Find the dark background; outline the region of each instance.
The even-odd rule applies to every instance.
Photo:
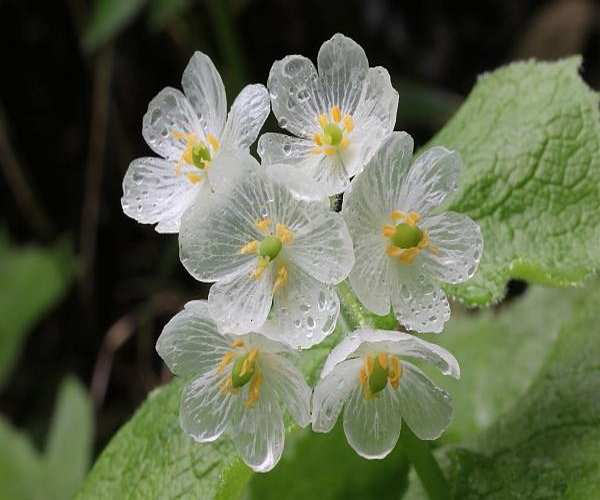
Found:
[[[314,59],[322,42],[338,31],[355,39],[366,51],[372,66],[383,65],[389,70],[400,97],[396,129],[409,131],[421,145],[445,123],[476,81],[477,75],[514,60],[528,58],[553,59],[578,52],[584,55],[583,76],[595,89],[600,88],[600,20],[598,3],[585,0],[445,2],[441,1],[395,2],[388,0],[311,2],[302,0],[206,2],[156,0],[150,4],[167,6],[165,12],[144,5],[123,29],[95,47],[86,33],[95,8],[84,0],[52,1],[0,0],[0,166],[0,222],[15,242],[48,244],[62,237],[69,238],[77,256],[77,278],[64,299],[30,334],[10,382],[0,396],[0,413],[7,415],[15,424],[41,436],[59,383],[66,374],[75,373],[89,388],[96,407],[96,442],[98,451],[144,399],[148,391],[169,378],[153,349],[163,324],[190,298],[206,297],[207,289],[187,275],[177,259],[177,238],[172,235],[160,235],[126,217],[120,208],[121,181],[131,159],[152,154],[141,136],[141,119],[151,98],[165,86],[180,87],[181,74],[194,49],[207,53],[222,73],[230,103],[244,84],[266,81],[272,61],[296,52]],[[509,296],[519,292],[524,285],[512,283]],[[271,116],[264,129],[275,130],[276,124]]]

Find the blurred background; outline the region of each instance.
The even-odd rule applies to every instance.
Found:
[[[0,35],[3,66],[0,93],[0,448],[10,441],[16,450],[9,459],[0,455],[0,499],[20,498],[8,485],[12,461],[31,460],[42,477],[62,476],[61,485],[49,486],[45,498],[69,498],[90,462],[154,387],[169,380],[153,347],[163,325],[189,298],[205,298],[208,290],[188,276],[178,261],[177,237],[158,234],[123,215],[120,204],[122,178],[131,159],[152,154],[141,136],[142,117],[151,98],[166,86],[180,87],[181,74],[195,49],[210,55],[223,76],[230,104],[244,84],[266,81],[272,61],[296,52],[314,59],[322,42],[338,31],[355,39],[366,50],[372,66],[383,65],[389,70],[400,97],[396,129],[409,131],[422,146],[447,120],[472,88],[479,74],[520,58],[554,59],[576,53],[584,54],[583,77],[595,90],[600,88],[600,4],[590,0],[444,2],[440,1],[396,2],[389,0],[347,1],[270,0],[193,1],[189,0],[0,0]],[[509,297],[522,291],[524,284],[510,283]],[[271,115],[263,130],[277,129]]]

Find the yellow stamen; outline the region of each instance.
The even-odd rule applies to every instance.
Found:
[[[277,223],[276,226],[276,236],[281,240],[282,244],[289,244],[293,241],[294,237],[293,233],[286,225]]]
[[[256,227],[263,233],[268,233],[269,229],[269,227],[271,224],[272,220],[264,216],[264,218],[260,220],[255,223]]]
[[[388,357],[386,353],[379,353],[378,356],[378,361],[380,365],[383,369],[387,369],[388,361]]]
[[[322,154],[322,152],[323,152],[321,148],[317,146],[316,146],[312,148],[311,153],[314,154]]]
[[[190,172],[186,174],[187,179],[193,184],[196,184],[202,181],[203,179],[204,178],[200,175],[192,172]]]
[[[218,373],[222,373],[227,365],[231,363],[235,355],[235,353],[231,351],[226,353],[225,354],[217,367],[217,371]]]
[[[395,222],[401,220],[407,224],[414,226],[421,220],[421,215],[416,212],[407,212],[409,213],[397,210],[393,210],[390,215],[391,219]]]
[[[348,132],[352,132],[353,128],[354,130],[354,125],[352,117],[348,114],[345,114],[343,120],[344,129]]]
[[[318,146],[322,146],[321,137],[319,133],[315,133],[314,136],[314,141]]]
[[[206,134],[206,139],[214,151],[218,151],[220,148],[220,143],[216,136],[211,133]]]
[[[245,374],[249,372],[253,369],[253,365],[256,359],[258,352],[256,348],[252,350],[251,350],[246,358],[243,362],[242,365],[240,372],[240,376],[244,376]]]
[[[256,269],[252,272],[251,276],[255,279],[259,279],[264,272],[267,267],[271,259],[267,256],[264,257],[259,257]]]
[[[331,115],[333,119],[336,123],[339,123],[341,120],[341,111],[339,107],[340,106],[334,105],[331,109]]]
[[[385,224],[383,227],[383,235],[388,238],[394,235],[396,231],[396,229],[394,226]]]
[[[281,266],[278,271],[277,273],[277,277],[274,283],[273,288],[273,293],[282,288],[287,284],[288,278],[288,271],[286,267],[285,266]]]
[[[323,153],[329,156],[332,155],[336,154],[337,150],[335,147],[331,146],[324,146],[322,150]]]
[[[234,390],[232,386],[232,382],[231,377],[227,377],[221,384],[219,388],[220,392],[223,394],[232,393]]]
[[[390,366],[389,379],[390,385],[395,389],[397,389],[399,385],[399,382],[403,372],[402,366],[397,356],[391,356],[390,362],[391,368]]]
[[[374,365],[374,361],[371,355],[367,355],[366,359],[365,360],[365,366],[367,375],[371,375],[373,371]]]
[[[323,128],[328,125],[329,121],[326,114],[321,114],[320,116],[319,114],[318,120],[321,127]]]
[[[342,150],[344,150],[348,147],[350,142],[346,136],[343,136],[339,146]]]
[[[249,390],[248,394],[248,398],[245,403],[246,408],[251,408],[254,404],[260,397],[260,387],[262,383],[262,376],[258,370],[257,370],[252,379]]]
[[[258,242],[257,240],[253,240],[241,247],[240,252],[240,254],[245,254],[243,255],[249,254],[253,254],[257,252],[258,246]]]
[[[245,344],[243,340],[241,339],[236,339],[231,343],[231,347],[236,348],[240,348],[245,346]]]

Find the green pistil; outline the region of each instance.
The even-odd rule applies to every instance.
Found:
[[[386,387],[388,379],[389,371],[387,367],[383,368],[379,362],[378,356],[375,356],[373,364],[373,369],[371,373],[368,378],[369,390],[371,394],[375,395]]]
[[[266,236],[260,243],[258,248],[258,252],[260,256],[264,257],[268,257],[271,261],[275,259],[281,250],[282,246],[282,243],[280,239],[274,236]]]
[[[200,169],[204,169],[206,167],[206,163],[211,161],[211,156],[210,151],[206,145],[202,143],[195,145],[192,150],[192,159],[194,166]]]
[[[238,358],[235,362],[232,371],[231,375],[232,385],[233,388],[238,388],[242,387],[250,381],[255,372],[255,362],[249,363],[248,369],[242,375],[241,373],[243,365],[247,358],[248,358],[249,354],[245,354],[247,355]]]
[[[343,133],[339,126],[333,123],[328,123],[323,129],[323,131],[328,143],[332,146],[338,146],[341,142],[343,138]]]
[[[389,238],[393,246],[404,249],[415,247],[420,243],[424,233],[417,227],[404,223],[400,224],[396,225],[396,229],[394,234]]]

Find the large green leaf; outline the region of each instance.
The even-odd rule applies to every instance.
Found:
[[[463,106],[431,143],[458,150],[464,159],[465,167],[460,190],[450,208],[468,214],[480,223],[484,239],[484,251],[479,271],[473,279],[462,285],[448,288],[450,293],[470,305],[486,305],[503,297],[506,281],[510,278],[522,278],[532,282],[559,285],[578,283],[600,266],[600,258],[600,120],[597,95],[581,79],[577,71],[581,62],[578,57],[554,63],[526,62],[513,64],[481,77]]]
[[[0,388],[10,372],[20,351],[25,336],[39,319],[60,300],[71,281],[73,274],[73,258],[70,248],[65,242],[61,242],[50,248],[34,247],[10,247],[5,235],[0,235]]]
[[[92,11],[88,25],[83,36],[83,44],[87,50],[94,50],[118,34],[127,24],[131,22],[144,6],[147,0],[94,0],[92,7]]]
[[[478,366],[481,361],[470,359],[478,349],[483,355],[498,344],[490,337],[499,333],[492,325],[481,325],[480,338],[472,337],[473,346],[462,366],[475,366],[479,371],[472,376],[495,377],[495,382],[483,382],[481,386],[505,401],[500,407],[511,407],[498,417],[498,405],[488,405],[495,419],[480,435],[470,437],[459,446],[443,448],[440,454],[446,465],[454,500],[503,499],[585,499],[600,498],[600,389],[598,307],[600,291],[595,283],[592,287],[582,290],[545,292],[532,301],[523,301],[531,306],[528,312],[537,322],[529,331],[533,336],[546,328],[552,330],[558,325],[559,332],[550,348],[538,341],[539,351],[532,348],[534,343],[524,339],[531,363],[540,368],[535,377],[531,378],[531,371],[522,361],[512,362],[520,357],[517,345],[512,357],[508,349],[502,356],[505,363],[493,363],[488,367]],[[482,396],[473,392],[474,380],[466,385],[455,390],[455,396],[460,392],[459,401],[469,397],[476,401]],[[426,498],[418,481],[413,477],[408,498],[416,499]],[[520,307],[506,313],[516,322],[519,318],[527,323],[531,321]],[[529,387],[515,398],[515,379],[521,375]],[[526,335],[528,330],[517,327],[517,332],[507,331],[507,336]],[[477,409],[471,417],[476,418]]]
[[[13,428],[9,423],[0,418],[0,495],[0,499],[13,500],[70,500],[79,487],[87,471],[92,453],[92,429],[93,425],[92,404],[84,388],[75,379],[67,378],[61,386],[51,426],[45,453],[41,455],[33,446],[27,436]]]

